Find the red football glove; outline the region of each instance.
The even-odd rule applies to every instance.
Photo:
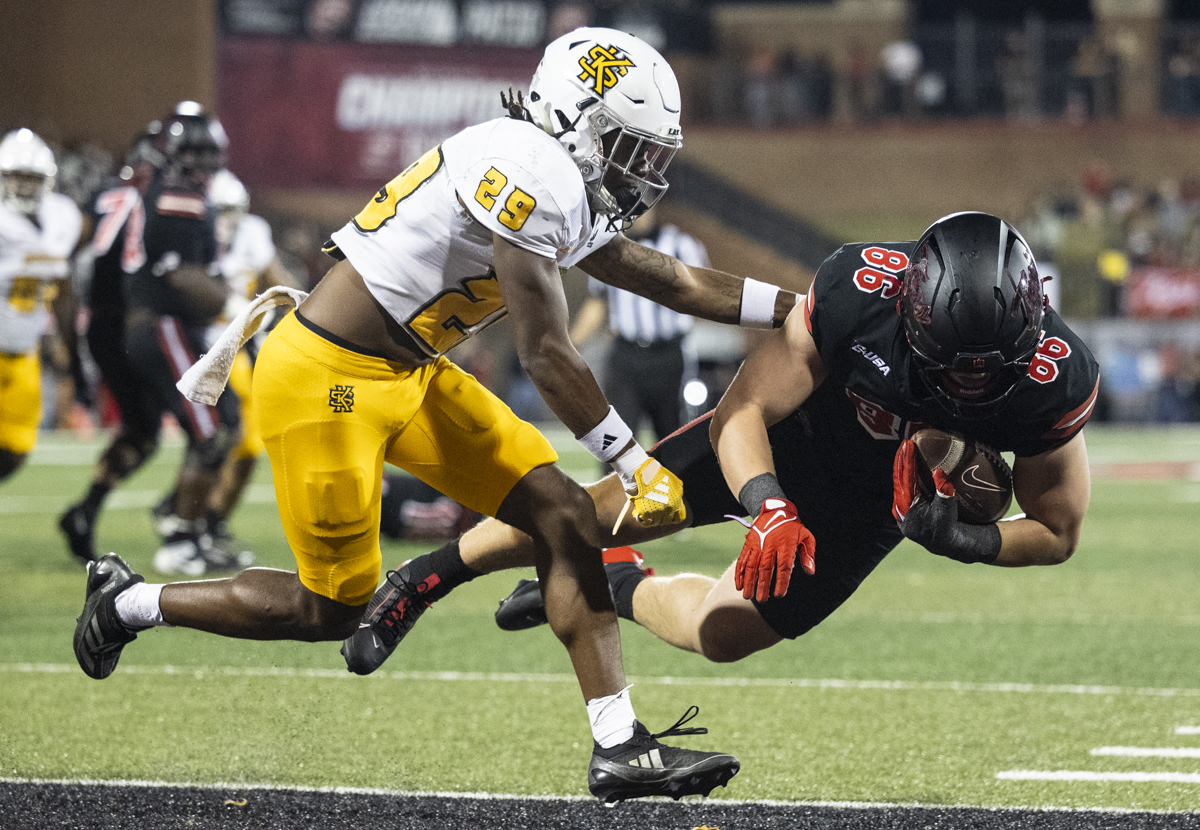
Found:
[[[915,446],[910,439],[902,442],[895,458],[893,470],[893,514],[903,535],[935,554],[966,563],[977,562],[991,564],[997,560],[1003,543],[998,525],[969,525],[959,521],[954,485],[940,468],[932,471],[935,492],[934,496],[926,496],[917,489]]]
[[[772,577],[774,577],[774,597],[783,597],[788,589],[798,550],[803,571],[811,575],[815,573],[815,539],[812,533],[800,522],[795,505],[786,499],[769,498],[764,501],[758,517],[750,527],[734,573],[735,587],[743,592],[744,599],[755,597],[760,602],[766,602],[771,596]]]
[[[902,441],[894,459],[893,476],[893,515],[897,522],[903,524],[914,500],[921,495],[917,485],[916,448],[912,439]],[[941,495],[948,498],[955,496],[955,488],[943,471],[935,468],[933,475],[936,488]]]

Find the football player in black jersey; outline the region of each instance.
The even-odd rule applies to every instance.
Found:
[[[958,213],[935,222],[917,242],[846,244],[821,266],[805,302],[749,357],[715,411],[666,438],[653,452],[683,479],[690,521],[672,528],[646,529],[623,523],[611,544],[628,545],[739,515],[756,517],[741,556],[719,579],[695,574],[648,577],[626,547],[607,568],[618,614],[639,623],[670,643],[718,662],[736,660],[810,629],[835,610],[905,535],[949,558],[1012,567],[1062,563],[1074,552],[1091,492],[1083,430],[1098,391],[1098,367],[1089,350],[1046,303],[1034,258],[1015,228],[987,213]],[[912,474],[898,450],[922,426],[956,430],[999,450],[1015,453],[1014,491],[1023,516],[982,527],[958,522],[953,499],[896,498],[892,481]],[[452,544],[473,571],[490,572],[531,562],[525,537],[495,520],[486,520]],[[537,582],[522,582],[496,613],[501,628],[523,628],[545,621]],[[601,520],[611,527],[621,505],[620,485],[607,478],[589,488]],[[791,573],[798,552],[801,569]]]
[[[97,208],[103,214],[93,246],[114,261],[100,274],[115,277],[119,268],[122,292],[105,292],[104,303],[124,302],[123,327],[106,332],[107,347],[118,341],[122,355],[105,375],[113,380],[124,423],[85,500],[67,511],[60,523],[76,556],[94,559],[91,536],[97,510],[109,488],[143,462],[156,447],[163,414],[170,410],[188,437],[187,449],[178,477],[176,515],[160,523],[162,545],[154,557],[157,571],[195,576],[241,566],[237,559],[215,547],[206,531],[205,516],[209,498],[227,456],[238,440],[240,422],[237,396],[228,389],[214,407],[189,402],[174,385],[205,350],[205,330],[223,309],[229,288],[213,265],[217,251],[214,218],[206,199],[208,183],[223,164],[226,139],[220,123],[193,101],[181,102],[153,134],[148,153],[157,163],[144,192],[130,187]],[[112,216],[112,233],[122,236],[119,250],[102,224]],[[120,317],[118,308],[105,316],[111,328]],[[111,357],[112,348],[101,347],[101,353]],[[115,205],[124,198],[124,210]]]
[[[156,120],[134,139],[119,171],[102,182],[91,199],[84,234],[93,261],[86,299],[89,311],[85,342],[118,409],[121,424],[96,463],[93,479],[84,498],[66,510],[58,522],[72,553],[84,562],[97,559],[94,543],[95,523],[109,493],[143,464],[156,451],[162,413],[138,383],[123,346],[126,305],[123,284],[125,271],[138,269],[145,261],[141,233],[145,223],[144,195],[156,169],[162,165],[162,156],[153,145],[162,123]]]

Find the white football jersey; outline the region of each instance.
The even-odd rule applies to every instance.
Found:
[[[69,278],[69,257],[78,243],[82,227],[82,215],[73,201],[65,195],[52,192],[44,195],[39,206],[36,223],[0,204],[0,353],[23,354],[33,350],[47,326],[49,304],[57,295],[63,281]]]
[[[245,214],[239,222],[230,248],[218,257],[218,264],[222,275],[231,289],[221,320],[226,323],[238,313],[256,296],[259,276],[275,258],[276,252],[269,223],[259,215]]]
[[[617,229],[609,230],[607,218],[592,215],[579,169],[559,143],[533,124],[505,117],[465,129],[432,150],[381,189],[365,209],[331,238],[362,276],[371,293],[431,357],[442,353],[506,314],[493,266],[493,232],[529,252],[555,260],[561,268],[569,267],[612,239]]]

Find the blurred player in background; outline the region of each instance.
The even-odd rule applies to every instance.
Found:
[[[112,672],[122,647],[147,626],[167,624],[249,639],[341,640],[350,670],[366,674],[379,665],[428,604],[440,596],[439,582],[459,583],[474,575],[454,553],[392,571],[378,593],[380,485],[386,460],[478,512],[498,516],[530,533],[551,624],[570,656],[587,704],[594,740],[588,787],[602,800],[708,792],[738,772],[736,758],[662,745],[657,738],[697,732],[682,725],[693,715],[654,735],[635,719],[621,664],[619,634],[599,551],[602,534],[591,498],[555,466],[557,455],[543,436],[443,355],[453,346],[506,314],[512,318],[520,360],[552,410],[596,458],[613,464],[632,521],[652,526],[682,521],[679,481],[642,449],[605,397],[569,340],[560,268],[576,264],[601,280],[651,297],[681,312],[766,328],[783,321],[796,297],[773,286],[686,265],[621,236],[621,228],[659,199],[667,186],[662,174],[679,145],[679,92],[673,73],[660,54],[633,36],[607,29],[582,29],[550,43],[531,85],[528,110],[521,98],[507,102],[509,115],[464,130],[433,149],[381,189],[373,201],[335,235],[327,251],[338,260],[303,303],[270,333],[260,353],[254,380],[255,403],[271,462],[284,529],[299,566],[298,573],[253,568],[227,580],[148,586],[114,554],[89,567],[87,603],[76,630],[75,651],[85,673],[100,679]]]
[[[644,626],[669,643],[719,662],[736,660],[809,630],[840,606],[904,536],[950,559],[1012,567],[1061,563],[1074,552],[1089,500],[1090,478],[1083,430],[1098,391],[1098,367],[1085,345],[1046,304],[1033,256],[1016,230],[993,215],[961,212],[935,222],[917,242],[846,244],[820,267],[804,305],[747,360],[717,408],[657,445],[655,455],[681,472],[691,527],[745,515],[754,518],[741,555],[719,579],[693,574],[657,578],[644,573],[637,552],[627,547],[606,550],[608,573],[618,614]],[[946,494],[915,500],[912,433],[925,426],[958,431],[996,449],[1015,453],[1014,491],[1024,516],[988,525],[958,522],[956,502]],[[487,520],[458,541],[463,560],[473,569],[487,572],[530,560],[527,542],[514,529]],[[496,613],[502,629],[524,629],[545,620],[537,584],[523,581]],[[602,520],[621,509],[616,484],[607,479],[588,488]],[[624,526],[614,541],[627,546],[676,531]]]
[[[89,309],[86,336],[87,347],[100,373],[101,380],[116,404],[120,420],[116,432],[98,459],[88,491],[81,501],[68,507],[58,522],[73,555],[85,562],[97,559],[94,538],[98,516],[109,493],[138,469],[156,451],[162,412],[139,382],[124,347],[126,303],[123,283],[125,276],[144,265],[145,251],[142,239],[146,215],[143,197],[155,171],[162,165],[163,156],[154,146],[163,124],[156,120],[133,140],[120,169],[101,184],[91,199],[84,234],[92,268],[85,301]]]
[[[137,468],[156,449],[164,413],[171,412],[187,436],[187,447],[178,477],[176,511],[160,524],[161,545],[154,559],[157,571],[195,576],[241,567],[237,557],[215,546],[206,528],[206,510],[226,459],[240,438],[237,394],[230,389],[211,407],[186,400],[174,385],[206,348],[206,330],[223,310],[230,289],[216,267],[215,218],[207,202],[207,187],[223,163],[226,138],[220,123],[195,102],[184,101],[162,121],[150,140],[151,175],[143,193],[136,184],[116,189],[112,198],[97,202],[98,220],[93,249],[113,258],[102,271],[105,286],[115,286],[116,269],[121,271],[124,360],[113,364],[106,378],[128,393],[116,397],[122,413],[122,428],[98,465],[97,476],[83,502],[70,508],[60,523],[76,556],[93,559],[93,528],[100,505],[112,486]],[[123,235],[119,250],[104,225],[108,222],[113,234]]]
[[[649,421],[657,439],[661,440],[681,426],[681,391],[685,367],[683,340],[692,327],[692,318],[633,293],[589,278],[589,298],[580,309],[571,330],[572,341],[579,347],[598,329],[605,316],[613,338],[607,356],[603,388],[607,398],[636,435],[645,421]],[[709,268],[709,259],[703,244],[671,224],[661,225],[658,221],[658,209],[656,205],[636,220],[626,233],[629,238],[696,268]]]
[[[74,252],[82,230],[82,215],[71,198],[53,191],[57,168],[52,150],[33,131],[23,128],[8,133],[0,142],[0,481],[10,477],[23,463],[35,445],[41,414],[41,371],[38,348],[52,308],[59,333],[71,355],[75,355],[75,299],[70,283],[69,259]]]
[[[380,531],[383,536],[402,541],[442,541],[456,538],[479,521],[480,514],[450,499],[419,479],[404,473],[385,473],[381,489],[381,514]]]
[[[209,188],[209,202],[216,215],[215,233],[218,245],[218,266],[229,287],[229,295],[222,313],[208,331],[208,346],[212,345],[231,320],[258,294],[275,285],[299,286],[277,256],[270,226],[264,218],[249,213],[250,195],[241,181],[230,170],[222,169],[215,175]],[[241,408],[241,441],[224,463],[217,486],[211,492],[205,518],[207,531],[218,549],[236,555],[241,566],[251,564],[254,554],[237,548],[242,544],[229,531],[228,518],[240,501],[260,457],[265,449],[253,410],[251,391],[253,362],[260,343],[256,338],[239,352],[229,379],[229,386],[237,395]],[[176,509],[178,490],[173,490],[152,510],[157,523],[169,522]]]

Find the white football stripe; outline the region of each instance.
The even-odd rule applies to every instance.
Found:
[[[1179,783],[1200,784],[1200,773],[1164,772],[1104,772],[1082,771],[1041,771],[1013,770],[997,773],[995,778],[1005,780],[1054,781],[1121,782],[1164,783]]]
[[[1051,685],[1012,682],[984,683],[959,681],[860,680],[805,678],[684,677],[662,676],[631,676],[628,680],[648,684],[699,687],[767,687],[857,691],[942,691],[958,693],[1059,694],[1075,695],[1200,698],[1200,688],[1138,687],[1063,684]],[[309,669],[265,667],[140,665],[121,662],[121,673],[145,675],[186,675],[202,679],[208,675],[227,677],[259,677],[314,678],[362,681],[343,668]],[[370,675],[370,682],[381,680],[407,681],[577,683],[573,674],[557,674],[447,671],[443,672],[391,671],[380,670]],[[80,671],[78,664],[26,663],[0,663],[0,672],[47,674],[71,673]]]
[[[1139,747],[1117,746],[1106,746],[1092,749],[1090,754],[1094,756],[1152,757],[1177,758],[1200,758],[1200,747]]]

